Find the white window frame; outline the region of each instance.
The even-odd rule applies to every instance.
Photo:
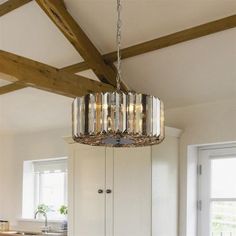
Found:
[[[35,168],[34,163],[38,163],[58,161],[64,161],[64,159],[67,163],[67,169],[68,167],[68,159],[67,157],[63,157],[61,158],[43,159],[27,161],[24,161],[23,186],[23,191],[22,212],[22,219],[34,219],[34,213],[39,203],[40,195],[39,189],[41,189],[40,186],[39,177],[41,173],[35,173],[34,166]],[[65,182],[64,180],[65,186],[64,185],[66,191],[64,193],[64,197],[66,204],[68,201],[68,173],[67,171],[67,175],[64,176],[65,180]],[[64,220],[62,219],[49,219],[52,220]]]
[[[210,187],[211,181],[211,169],[210,162],[212,159],[223,158],[232,158],[232,156],[236,156],[236,146],[225,146],[217,148],[218,147],[208,148],[199,148],[198,163],[198,200],[197,204],[198,212],[198,220],[197,224],[198,232],[198,236],[206,236],[210,235],[210,206],[212,201],[236,201],[236,198],[211,198],[211,192],[210,194],[211,185]]]

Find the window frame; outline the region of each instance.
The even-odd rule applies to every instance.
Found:
[[[224,147],[204,148],[199,148],[198,155],[198,193],[197,200],[198,198],[197,205],[198,210],[197,213],[197,220],[198,236],[210,235],[211,231],[210,225],[211,215],[210,207],[212,202],[220,201],[225,202],[230,202],[235,201],[236,203],[236,198],[212,198],[211,195],[211,160],[216,159],[220,159],[236,157],[236,146],[226,146]]]
[[[37,207],[40,202],[40,189],[42,189],[40,186],[41,182],[40,179],[40,175],[43,175],[43,170],[42,173],[35,171],[35,167],[36,163],[40,164],[44,162],[46,163],[55,162],[55,166],[56,165],[61,161],[65,161],[66,165],[64,171],[60,172],[64,174],[64,204],[68,206],[68,158],[66,157],[62,157],[60,158],[41,159],[26,161],[24,161],[23,166],[24,164],[23,173],[23,184],[22,189],[23,193],[22,206],[22,219],[35,220],[34,217],[34,213]],[[49,221],[61,221],[65,218],[63,216],[60,218],[58,213],[58,217],[52,217],[54,218],[49,217]],[[28,183],[29,178],[31,179],[30,183]],[[28,206],[29,202],[31,202],[29,208]]]

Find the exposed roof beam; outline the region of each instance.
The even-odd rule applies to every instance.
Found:
[[[71,97],[80,96],[85,95],[83,94],[94,92],[113,91],[114,87],[110,85],[99,82],[80,76],[61,71],[51,66],[46,65],[42,63],[29,59],[7,52],[0,50],[0,78],[13,82],[17,81],[26,85],[51,92]]]
[[[5,2],[0,5],[0,17],[20,7],[26,4],[27,3],[31,2],[33,0],[9,0]]]
[[[89,62],[88,64],[85,60],[84,62],[77,63],[66,67],[61,68],[61,70],[71,73],[75,73],[83,71],[90,69],[90,67]]]
[[[214,21],[194,27],[184,30],[175,33],[142,43],[122,49],[121,51],[121,55],[123,59],[128,58],[149,52],[170,46],[180,43],[195,39],[201,37],[232,28],[236,27],[236,14],[231,16]],[[90,68],[90,64],[85,61],[85,62],[78,63],[65,68],[66,71],[73,73],[79,72]],[[112,52],[102,56],[104,61],[109,64],[115,62],[117,58],[116,56],[116,52]]]
[[[35,0],[39,5],[50,18],[54,23],[71,43],[87,63],[89,63],[90,67],[101,81],[105,83],[108,83],[114,86],[116,85],[116,69],[113,65],[109,65],[105,63],[100,53],[90,40],[82,29],[73,18],[66,9],[64,5],[62,0]],[[127,87],[122,83],[121,87],[123,90],[127,90]]]
[[[16,82],[14,83],[13,83],[3,86],[0,87],[0,95],[4,94],[18,90],[22,89],[26,87],[28,87],[22,84],[20,84]]]

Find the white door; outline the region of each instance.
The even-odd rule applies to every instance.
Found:
[[[200,150],[199,153],[199,205],[198,222],[199,236],[236,236],[236,148],[224,147],[226,148],[219,148],[208,150]]]
[[[113,211],[114,232],[113,236],[151,236],[151,147],[143,147],[141,148],[114,148],[114,171],[113,194],[114,202]]]
[[[105,174],[106,174],[105,170],[106,166],[105,159],[105,147],[94,147],[83,145],[76,145],[73,161],[74,176],[73,185],[74,193],[73,215],[74,220],[73,224],[74,226],[74,230],[73,236],[105,236],[105,189]]]

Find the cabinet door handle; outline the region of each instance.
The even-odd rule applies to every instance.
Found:
[[[112,190],[108,189],[106,191],[107,195],[108,194],[112,193]]]
[[[103,192],[102,188],[101,190],[100,188],[98,191],[99,194],[102,194]]]

